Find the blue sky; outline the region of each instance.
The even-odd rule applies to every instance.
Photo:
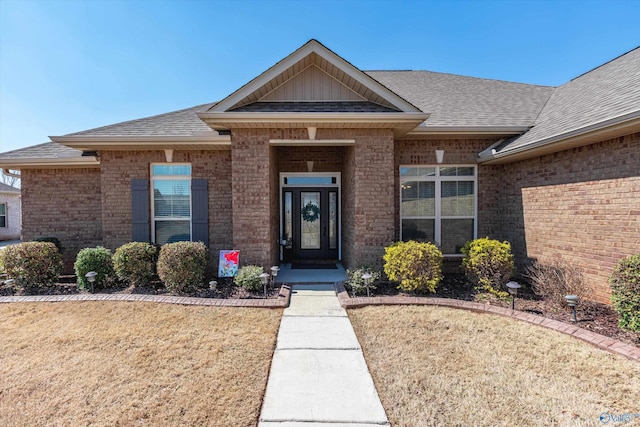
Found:
[[[49,141],[48,135],[60,135],[220,100],[313,37],[362,70],[390,69],[418,69],[545,85],[561,84],[640,45],[640,0],[526,1],[435,1],[329,0],[325,1],[85,0],[0,0],[0,152]]]

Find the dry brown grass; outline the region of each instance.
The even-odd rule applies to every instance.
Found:
[[[6,304],[0,307],[0,426],[69,425],[122,426],[145,425],[178,426],[254,426],[258,418],[281,315],[281,310],[194,307],[146,303],[90,302]]]
[[[640,413],[640,364],[598,349],[574,338],[543,328],[497,316],[437,307],[369,307],[348,311],[364,352],[368,365],[392,426],[547,426],[554,425],[598,426],[600,413]],[[636,420],[625,425],[640,425],[640,418]]]

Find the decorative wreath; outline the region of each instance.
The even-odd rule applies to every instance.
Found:
[[[308,202],[305,206],[302,211],[302,215],[303,219],[307,222],[311,222],[312,223],[319,219],[320,212],[320,208],[316,205],[311,202]]]

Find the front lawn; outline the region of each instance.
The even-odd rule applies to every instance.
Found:
[[[432,306],[371,306],[349,311],[349,315],[363,350],[369,368],[392,426],[399,427],[454,425],[494,426],[602,425],[599,418],[602,413],[616,414],[639,413],[638,398],[640,394],[640,364],[604,351],[571,337],[540,327],[497,316]]]
[[[16,303],[0,305],[0,426],[73,425],[186,425],[253,426],[257,423],[282,311],[265,309],[197,307],[147,303],[105,302],[71,302],[67,303]]]

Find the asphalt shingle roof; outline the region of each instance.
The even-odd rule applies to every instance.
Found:
[[[82,156],[82,151],[77,149],[72,148],[53,142],[49,142],[3,153],[0,153],[0,160],[7,159],[13,160],[40,159],[59,159],[79,157]]]
[[[556,88],[538,117],[533,128],[526,133],[504,144],[498,151],[505,151],[529,145],[552,137],[640,110],[640,47],[639,47],[576,78]]]
[[[505,151],[535,143],[557,135],[640,110],[640,47],[625,54],[558,87],[540,86],[425,71],[368,71],[367,74],[430,116],[425,123],[425,127],[468,127],[533,126],[529,131],[504,143],[498,150]],[[73,133],[65,136],[103,136],[107,137],[148,136],[190,136],[212,131],[196,114],[208,110],[215,104],[210,103],[176,111]],[[256,103],[235,111],[271,112],[276,111],[337,111],[341,109],[371,112],[371,103]],[[54,143],[47,143],[0,154],[0,159],[50,158],[55,159],[81,156],[81,151]]]
[[[20,193],[21,191],[20,189],[13,187],[3,183],[0,183],[0,192],[7,193]]]
[[[517,83],[425,71],[367,71],[366,73],[423,111],[431,114],[425,125],[429,127],[453,126],[457,127],[480,126],[531,126],[553,90],[553,87]]]
[[[188,136],[204,132],[212,132],[210,127],[197,117],[197,112],[203,112],[209,109],[213,105],[212,103],[199,105],[189,108],[153,116],[138,119],[92,129],[69,134],[64,136]]]

